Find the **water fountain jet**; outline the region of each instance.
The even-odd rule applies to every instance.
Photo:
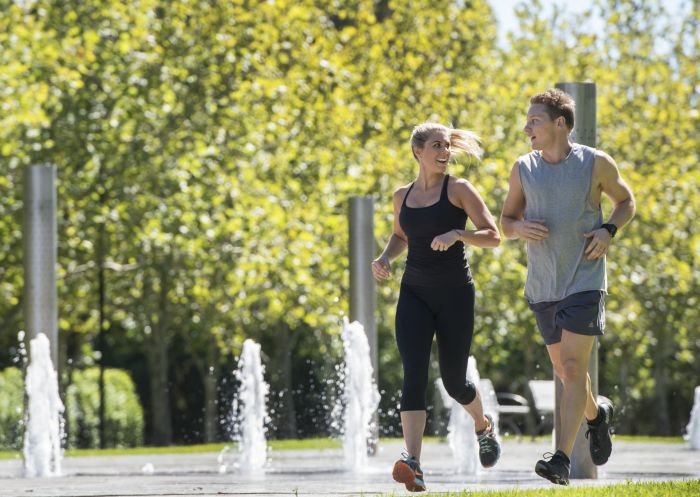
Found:
[[[465,410],[463,406],[449,396],[441,381],[438,377],[436,384],[445,406],[450,408],[450,416],[448,424],[448,443],[453,454],[455,462],[455,469],[458,474],[476,475],[480,468],[480,463],[478,453],[478,444],[475,432],[475,424],[470,414]],[[479,387],[484,412],[492,417],[497,435],[498,418],[497,405],[494,392],[490,388],[488,392],[483,387],[474,356],[469,356],[466,379]]]
[[[233,401],[232,412],[234,441],[237,445],[235,455],[237,460],[233,467],[242,472],[257,472],[263,469],[267,461],[268,453],[265,432],[265,424],[268,420],[266,403],[269,387],[263,378],[264,368],[261,362],[261,346],[250,339],[244,341],[238,367],[234,374],[240,386],[236,396]]]
[[[59,476],[61,472],[62,453],[61,444],[63,437],[63,417],[64,407],[59,395],[57,375],[51,360],[50,345],[49,340],[45,334],[41,333],[30,341],[30,359],[26,374],[25,385],[27,396],[27,410],[23,452],[24,458],[24,472],[26,477],[38,477]]]
[[[377,444],[372,439],[374,431],[373,420],[379,404],[380,396],[374,379],[373,370],[370,358],[370,347],[362,324],[356,321],[350,322],[344,317],[342,335],[345,362],[341,379],[343,387],[341,403],[337,405],[335,411],[339,413],[345,466],[351,469],[360,469],[367,466],[368,444]]]

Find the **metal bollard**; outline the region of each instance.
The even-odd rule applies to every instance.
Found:
[[[24,302],[23,307],[27,339],[35,338],[39,333],[43,333],[48,337],[51,347],[51,355],[54,367],[58,372],[58,320],[56,275],[57,249],[56,186],[55,188],[56,168],[52,165],[33,165],[26,167],[24,177],[24,212],[23,235],[24,257]]]
[[[369,345],[375,383],[378,384],[378,364],[377,337],[375,317],[376,298],[375,283],[371,269],[371,263],[374,258],[375,246],[373,219],[373,200],[370,196],[350,198],[349,209],[349,245],[350,273],[350,303],[349,307],[350,321],[358,321],[363,325]],[[375,413],[373,435],[368,442],[368,454],[375,454],[378,437],[378,420]]]

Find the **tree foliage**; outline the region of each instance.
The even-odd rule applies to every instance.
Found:
[[[609,331],[601,346],[601,389],[625,406],[623,432],[679,431],[685,422],[698,369],[698,232],[694,217],[698,209],[698,1],[690,2],[684,19],[671,19],[660,0],[641,3],[601,0],[579,17],[544,10],[539,2],[519,6],[521,30],[502,47],[496,43],[495,19],[485,1],[308,0],[264,2],[195,0],[65,3],[42,0],[20,3],[2,0],[0,23],[0,119],[0,296],[1,364],[11,364],[22,319],[21,185],[23,167],[46,161],[57,165],[59,185],[59,276],[61,355],[65,370],[102,363],[131,370],[147,411],[147,440],[153,443],[221,437],[231,391],[217,393],[216,385],[227,381],[244,338],[261,341],[273,393],[275,436],[289,436],[327,428],[319,420],[329,401],[323,389],[340,359],[339,321],[348,308],[347,202],[353,194],[375,196],[377,252],[391,230],[391,191],[415,178],[416,167],[407,144],[412,126],[427,119],[473,129],[483,136],[486,154],[481,164],[455,163],[451,172],[474,183],[495,215],[499,213],[513,159],[529,150],[521,131],[529,96],[560,81],[595,81],[598,88],[598,145],[613,156],[638,197],[638,216],[616,239],[610,258]],[[528,378],[552,374],[522,293],[526,258],[521,243],[505,243],[495,251],[467,250],[477,284],[477,332],[473,348],[481,369],[500,388],[521,391]],[[401,371],[393,339],[393,320],[400,266],[392,283],[379,287],[380,384],[385,412],[395,407]],[[99,270],[105,275],[105,348],[99,352]]]

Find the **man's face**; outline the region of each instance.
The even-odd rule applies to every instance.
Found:
[[[543,104],[532,104],[528,110],[526,124],[523,129],[530,140],[531,146],[533,150],[542,150],[554,143],[556,136],[557,128],[560,128],[564,117],[559,117],[553,121],[546,112],[546,106]]]

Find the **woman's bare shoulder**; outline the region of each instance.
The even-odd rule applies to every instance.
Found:
[[[413,183],[411,183],[404,185],[400,186],[394,191],[393,196],[394,200],[400,200],[402,201],[405,196],[410,188],[412,184]]]
[[[455,191],[459,193],[467,193],[475,191],[475,187],[467,180],[463,178],[455,177],[451,176],[449,182],[448,186]]]

